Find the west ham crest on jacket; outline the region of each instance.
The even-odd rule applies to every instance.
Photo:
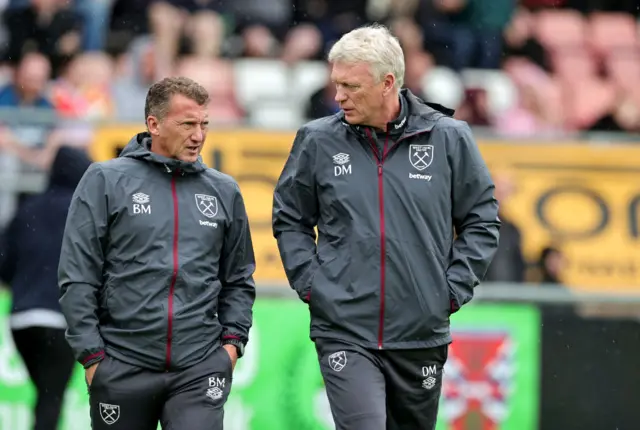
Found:
[[[426,169],[433,162],[434,149],[434,145],[427,145],[411,144],[409,150],[410,163],[411,163],[413,167],[420,171]]]
[[[213,196],[201,194],[195,194],[196,203],[199,211],[205,216],[209,218],[212,218],[216,216],[218,212],[218,205],[217,198]]]

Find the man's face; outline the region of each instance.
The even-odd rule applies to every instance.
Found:
[[[384,99],[385,81],[376,82],[371,72],[370,66],[365,63],[359,63],[349,64],[337,62],[333,64],[331,76],[331,81],[336,85],[336,94],[335,99],[345,114],[345,119],[349,124],[371,125],[374,117],[383,109]]]
[[[50,67],[48,61],[43,57],[37,55],[33,55],[25,58],[17,70],[16,83],[23,94],[27,97],[35,97],[40,95],[44,90],[50,76]]]
[[[149,116],[147,121],[151,134],[156,138],[153,143],[158,145],[154,150],[164,156],[186,162],[196,162],[203,147],[208,129],[208,105],[199,105],[196,101],[177,93],[171,98],[166,116],[160,122],[155,116]]]

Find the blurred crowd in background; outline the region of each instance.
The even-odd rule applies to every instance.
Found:
[[[299,121],[337,111],[330,86],[301,96],[295,85],[300,73],[304,90],[314,86],[318,79],[326,79],[326,70],[316,63],[292,77],[292,70],[301,64],[322,61],[334,40],[359,25],[374,21],[388,24],[399,38],[406,53],[407,71],[406,86],[426,98],[458,109],[458,117],[508,136],[553,135],[592,130],[640,131],[640,87],[634,83],[640,74],[640,57],[637,20],[638,0],[145,0],[0,0],[0,50],[2,61],[0,81],[8,85],[0,91],[0,106],[31,105],[53,109],[61,117],[141,122],[145,92],[152,81],[177,73],[197,78],[213,93],[212,114],[214,121],[227,125],[252,122],[287,128]],[[260,92],[269,103],[255,103],[255,96],[246,96],[256,85],[270,86]],[[276,110],[278,115],[263,113]]]

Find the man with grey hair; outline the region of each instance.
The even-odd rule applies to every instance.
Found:
[[[497,248],[500,224],[492,179],[467,124],[451,118],[453,111],[438,105],[426,103],[403,88],[404,55],[396,38],[384,27],[376,25],[357,29],[341,37],[328,55],[341,112],[308,123],[299,130],[275,190],[273,205],[273,229],[289,282],[301,299],[309,305],[311,316],[311,338],[315,343],[336,427],[343,430],[434,429],[450,335],[450,315],[470,301]]]

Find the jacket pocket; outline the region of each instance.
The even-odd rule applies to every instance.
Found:
[[[385,295],[386,302],[385,309],[386,341],[424,341],[430,338],[445,335],[448,331],[448,325],[450,294],[445,275],[445,269],[440,258],[433,250],[412,242],[393,240],[388,240],[386,288]]]
[[[451,281],[447,273],[445,273],[445,277],[447,281],[450,299],[450,314],[457,312],[460,308],[470,301],[473,296],[474,291],[472,286],[467,287],[463,284]]]
[[[96,387],[96,384],[100,385],[101,376],[103,372],[105,366],[111,359],[110,357],[105,355],[105,357],[98,363],[90,385],[87,380],[85,374],[85,381],[87,388],[89,392]]]
[[[301,299],[311,307],[313,294],[315,288],[317,288],[317,284],[323,271],[327,269],[327,267],[335,261],[338,258],[334,255],[329,257],[326,259],[321,261],[317,267],[311,275],[309,280],[307,289],[302,292]]]
[[[321,254],[329,255],[326,257],[318,257],[322,260],[314,273],[307,293],[309,298],[309,308],[312,316],[319,317],[326,320],[333,321],[335,313],[335,303],[339,298],[339,292],[345,290],[345,285],[349,285],[349,274],[348,272],[350,257],[343,256],[344,252],[341,248],[330,250]]]

